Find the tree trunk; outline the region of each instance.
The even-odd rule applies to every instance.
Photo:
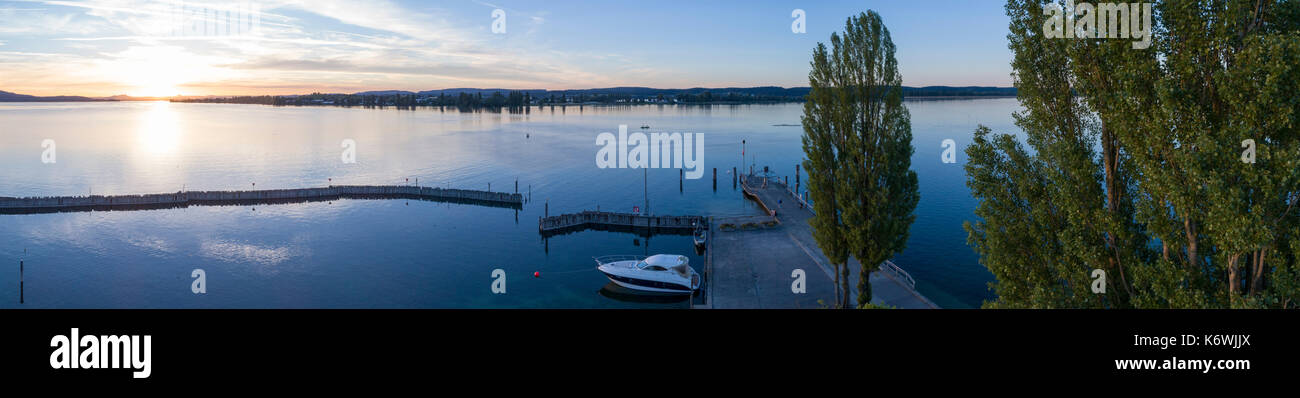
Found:
[[[844,292],[841,304],[841,308],[853,308],[849,306],[851,298],[849,286],[849,282],[848,282],[850,273],[847,261],[842,269],[842,277],[840,278],[841,286]]]
[[[1107,193],[1107,207],[1114,220],[1119,220],[1119,202],[1123,194],[1121,185],[1118,181],[1118,152],[1119,144],[1117,139],[1109,126],[1103,120],[1102,129],[1103,159],[1105,174],[1105,181]],[[1131,293],[1128,285],[1120,256],[1118,241],[1118,231],[1109,231],[1106,244],[1111,247],[1113,256],[1109,262],[1110,268],[1118,270],[1120,277],[1120,282],[1123,286],[1126,293]],[[1122,228],[1122,222],[1116,228]]]
[[[1263,248],[1257,252],[1254,267],[1251,284],[1250,294],[1254,295],[1261,294],[1264,287],[1263,285],[1264,279],[1265,260],[1267,249]]]
[[[870,281],[870,277],[872,271],[865,267],[861,267],[859,271],[859,283],[858,285],[859,291],[857,299],[857,306],[861,306],[870,303],[872,296]]]
[[[1238,268],[1239,261],[1241,254],[1235,254],[1230,256],[1228,264],[1228,279],[1230,298],[1234,303],[1239,296],[1240,288],[1240,278]]]
[[[835,302],[832,306],[832,309],[839,305],[842,310],[842,296],[840,284],[840,275],[839,275],[841,267],[839,264],[834,264],[834,268],[835,276],[834,280],[835,292]]]

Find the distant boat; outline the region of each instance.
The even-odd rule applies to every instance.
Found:
[[[689,258],[681,255],[658,254],[647,257],[621,255],[597,257],[598,270],[605,274],[612,282],[629,289],[661,293],[690,294],[699,288],[701,280],[700,276],[689,264]]]
[[[647,124],[643,124],[643,125],[639,127],[642,129],[648,129],[651,127]]]

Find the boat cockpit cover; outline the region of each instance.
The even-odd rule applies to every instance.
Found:
[[[683,265],[688,264],[689,260],[685,256],[662,254],[659,254],[650,256],[644,260],[645,263],[662,266],[666,268],[674,267],[678,265]]]

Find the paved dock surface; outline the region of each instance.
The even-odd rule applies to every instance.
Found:
[[[704,308],[820,308],[832,306],[835,299],[833,267],[817,245],[808,222],[813,214],[810,209],[803,208],[786,186],[772,178],[764,186],[762,177],[746,177],[746,188],[766,209],[776,210],[779,225],[768,227],[761,222],[772,217],[715,217],[710,224],[710,239],[708,251],[708,298]],[[906,309],[926,309],[939,307],[913,289],[904,278],[877,271],[870,276],[874,304]],[[806,292],[801,294],[792,292],[794,270],[803,270]],[[851,294],[856,297],[859,263],[855,260],[849,260]],[[730,232],[723,229],[729,225],[738,227]]]

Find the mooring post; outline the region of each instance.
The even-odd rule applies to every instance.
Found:
[[[684,169],[679,169],[679,192],[684,190]]]
[[[712,171],[712,176],[713,190],[716,191],[717,187],[717,169],[715,166]]]
[[[738,178],[737,171],[737,167],[733,167],[733,173],[732,171],[733,179],[733,191],[736,187],[736,185]]]
[[[515,181],[515,188],[514,193],[518,194],[518,177]]]
[[[20,258],[20,304],[24,304],[24,261]]]
[[[800,180],[801,182],[800,173],[800,165],[796,164],[796,186],[794,191],[796,194],[801,191],[800,190]]]
[[[544,211],[544,215],[545,217],[549,217],[549,199],[547,199],[545,203]]]

